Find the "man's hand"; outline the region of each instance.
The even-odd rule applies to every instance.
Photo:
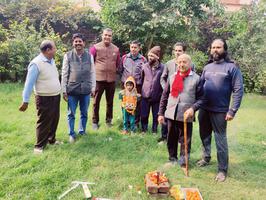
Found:
[[[226,121],[230,121],[233,120],[234,117],[227,113],[225,119]]]
[[[95,91],[91,91],[91,97],[94,98],[95,96]]]
[[[19,110],[19,111],[23,112],[27,110],[28,106],[28,103],[26,102],[24,102],[20,105]]]
[[[67,93],[63,93],[63,99],[67,102],[68,101],[68,97]]]
[[[193,118],[194,114],[194,110],[191,108],[190,108],[186,110],[184,114],[185,121],[186,120],[190,118]]]
[[[158,116],[158,122],[159,124],[163,124],[164,122],[164,116]]]

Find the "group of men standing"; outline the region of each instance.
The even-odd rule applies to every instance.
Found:
[[[130,46],[130,52],[120,58],[119,48],[112,43],[112,30],[107,28],[103,30],[102,41],[92,46],[90,51],[85,50],[85,38],[80,34],[73,34],[73,49],[64,55],[62,71],[62,80],[60,85],[58,72],[53,58],[56,51],[55,42],[48,40],[43,41],[40,46],[41,53],[31,61],[28,67],[28,72],[23,93],[23,101],[19,109],[24,112],[27,108],[31,93],[34,86],[38,120],[36,128],[37,141],[34,149],[34,153],[41,153],[47,144],[60,144],[55,138],[55,134],[59,119],[60,94],[62,89],[63,98],[68,103],[68,118],[69,140],[72,144],[76,139],[76,133],[74,129],[76,109],[78,105],[80,110],[79,135],[86,134],[86,127],[90,97],[94,97],[93,105],[92,128],[96,131],[99,127],[99,110],[101,97],[105,91],[107,107],[105,120],[108,127],[112,127],[113,109],[116,76],[118,71],[121,75],[122,88],[129,77],[133,77],[134,86],[141,95],[141,101],[137,103],[135,117],[136,126],[141,122],[141,129],[144,134],[148,130],[149,113],[152,108],[153,116],[152,132],[157,132],[158,122],[162,124],[162,135],[160,140],[167,140],[169,159],[170,163],[176,163],[178,159],[177,152],[177,144],[181,142],[180,164],[183,168],[184,160],[183,120],[188,122],[188,133],[189,152],[191,147],[192,124],[195,112],[199,109],[199,119],[200,135],[203,147],[203,158],[196,163],[202,167],[209,164],[211,157],[211,133],[214,132],[217,151],[218,167],[217,181],[224,181],[227,175],[228,167],[228,149],[226,127],[228,121],[232,120],[240,105],[243,94],[243,81],[239,67],[229,59],[227,45],[223,39],[217,39],[212,42],[210,49],[210,62],[204,67],[201,77],[195,73],[195,67],[191,60],[190,56],[185,53],[187,47],[182,43],[176,43],[173,49],[175,57],[164,65],[161,61],[161,50],[158,45],[148,51],[148,60],[139,53],[141,46],[138,41],[131,41]],[[231,93],[234,100],[230,106]]]

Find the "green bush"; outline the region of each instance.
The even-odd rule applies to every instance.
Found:
[[[250,92],[265,93],[266,84],[265,86],[266,54],[266,41],[265,37],[266,29],[266,19],[265,15],[266,11],[266,6],[264,2],[260,4],[254,4],[239,11],[220,16],[212,16],[207,20],[201,23],[198,34],[199,38],[196,47],[202,51],[207,51],[207,49],[213,39],[219,37],[227,40],[229,48],[229,53],[232,59],[235,60],[240,67],[243,74],[245,89],[246,92]]]
[[[266,27],[266,19],[265,15],[266,11],[266,4],[259,6],[255,5],[249,8],[243,10],[235,15],[233,21],[231,21],[232,29],[235,30],[235,36],[229,39],[229,43],[231,51],[232,56],[238,63],[244,75],[244,79],[245,87],[246,92],[252,92],[263,93],[266,87],[266,79],[265,75],[266,67],[266,41],[265,37]]]
[[[57,53],[55,57],[56,64],[60,69],[61,65],[63,52],[65,52],[66,48],[58,34],[55,34],[52,28],[46,24],[46,27],[42,26],[39,32],[31,25],[27,19],[19,23],[15,21],[11,24],[6,36],[8,38],[4,41],[0,41],[0,69],[4,74],[0,77],[2,81],[8,80],[15,81],[21,81],[25,79],[28,64],[35,56],[39,54],[39,46],[42,40],[47,39],[51,39],[55,41],[57,48]]]
[[[192,61],[195,65],[196,72],[200,75],[203,70],[203,69],[207,62],[208,58],[208,57],[204,52],[194,49],[190,52],[190,53],[192,60]]]

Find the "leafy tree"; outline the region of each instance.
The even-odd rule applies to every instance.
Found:
[[[242,71],[244,79],[245,89],[246,92],[257,92],[266,94],[266,45],[265,33],[266,31],[266,3],[261,1],[258,5],[255,3],[248,7],[244,8],[240,11],[218,16],[209,15],[208,20],[202,21],[198,27],[198,37],[196,44],[197,49],[201,51],[206,52],[212,40],[219,37],[227,40],[229,47],[229,52],[231,56],[239,65]]]
[[[266,15],[265,17],[266,9],[266,4],[262,4],[260,5],[254,5],[251,7],[245,9],[237,15],[233,21],[232,26],[236,31],[235,36],[229,39],[229,43],[232,48],[232,54],[239,64],[243,72],[245,80],[246,91],[251,92],[257,92],[266,94],[266,41],[265,37],[266,29]]]
[[[101,13],[101,17],[105,25],[111,27],[115,32],[115,36],[126,44],[133,39],[138,39],[144,43],[144,47],[148,49],[154,44],[158,44],[164,47],[171,47],[176,40],[182,40],[189,41],[193,40],[195,31],[194,27],[199,19],[206,19],[206,8],[211,9],[218,6],[215,1],[209,0],[197,0],[193,1],[187,0],[124,0],[102,0],[101,2],[103,7]]]
[[[72,1],[66,0],[17,0],[13,1],[0,1],[0,7],[1,11],[0,18],[0,23],[4,24],[8,29],[8,24],[12,21],[22,22],[27,18],[29,19],[29,23],[33,25],[39,32],[41,26],[44,22],[48,23],[54,30],[58,34],[63,35],[67,33],[69,34],[68,39],[71,38],[71,33],[76,32],[82,32],[85,36],[89,36],[92,34],[97,35],[102,25],[97,15],[88,7],[80,7]]]
[[[41,32],[37,32],[34,27],[30,24],[28,19],[20,23],[16,22],[16,21],[10,24],[10,28],[7,32],[7,40],[0,42],[0,67],[2,74],[1,79],[10,79],[15,81],[19,81],[24,80],[28,64],[39,52],[39,46],[42,40],[46,38],[54,40],[56,44],[57,48],[57,53],[55,59],[57,65],[60,69],[63,52],[66,52],[66,47],[63,43],[60,36],[54,32],[52,28],[48,26],[48,27],[41,26],[40,31]]]

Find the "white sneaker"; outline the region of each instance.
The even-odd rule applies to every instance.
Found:
[[[75,141],[75,137],[71,136],[69,136],[69,143],[74,143]]]
[[[41,148],[36,148],[38,147],[34,148],[34,154],[42,154],[43,153],[43,149]]]

